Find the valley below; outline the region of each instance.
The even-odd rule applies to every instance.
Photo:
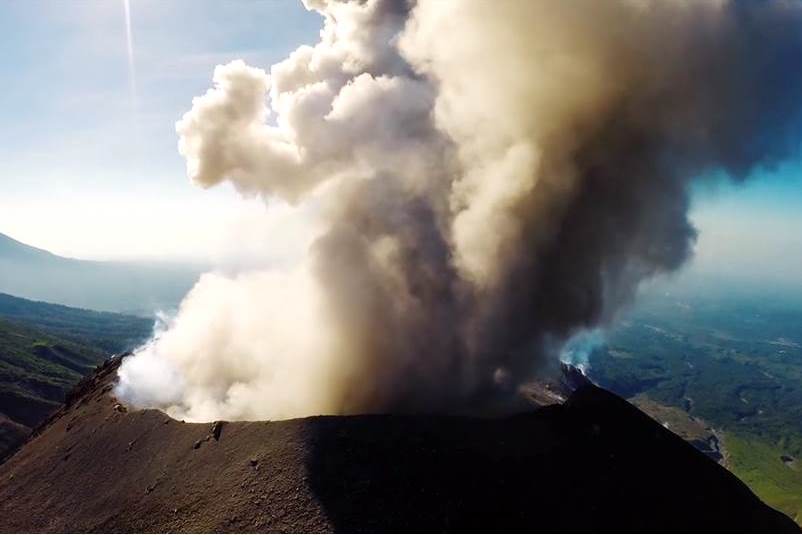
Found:
[[[14,451],[39,424],[60,408],[67,395],[77,383],[111,355],[131,349],[144,341],[152,331],[153,319],[90,311],[26,300],[0,293],[0,461]]]
[[[802,472],[796,462],[802,453],[802,326],[802,308],[797,300],[789,298],[756,299],[734,293],[716,298],[708,294],[652,295],[635,308],[590,355],[588,374],[595,382],[625,397],[655,419],[725,466],[748,484],[763,500],[802,522]]]

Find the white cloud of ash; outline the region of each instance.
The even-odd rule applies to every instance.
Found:
[[[515,405],[519,386],[556,366],[563,344],[578,332],[604,325],[631,299],[641,280],[681,267],[691,253],[696,233],[687,216],[690,181],[715,169],[741,180],[757,167],[774,164],[796,153],[802,121],[802,5],[792,2],[634,2],[626,0],[544,2],[336,1],[317,0],[306,3],[326,18],[318,45],[301,47],[267,72],[239,61],[216,67],[213,86],[176,125],[190,178],[202,188],[228,182],[244,195],[279,199],[299,208],[318,203],[324,223],[305,257],[296,267],[231,276],[207,275],[197,284],[164,334],[122,364],[118,393],[137,405],[159,407],[186,420],[271,419],[311,415],[398,411],[477,411]]]

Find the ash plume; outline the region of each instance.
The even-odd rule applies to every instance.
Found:
[[[123,398],[193,420],[279,418],[320,414],[399,411],[481,411],[513,406],[520,385],[554,368],[564,342],[577,332],[605,325],[628,302],[643,279],[679,268],[692,254],[696,233],[687,216],[691,181],[722,171],[738,181],[797,153],[802,115],[802,4],[795,2],[572,0],[553,2],[326,1],[306,2],[326,19],[319,44],[301,47],[267,72],[239,61],[215,68],[214,85],[176,125],[190,178],[202,188],[228,181],[244,194],[283,199],[297,206],[318,203],[324,229],[296,269],[246,273],[234,278],[208,274],[194,288],[167,330],[123,364],[117,391]],[[172,376],[170,390],[158,386]]]

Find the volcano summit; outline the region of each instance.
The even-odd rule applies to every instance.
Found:
[[[512,531],[593,532],[606,531],[799,532],[792,520],[762,503],[737,478],[623,400],[591,384],[582,385],[563,403],[541,407],[525,414],[497,419],[419,415],[318,417],[272,422],[181,423],[155,410],[131,411],[112,398],[111,386],[119,361],[115,358],[79,386],[63,409],[0,469],[0,532],[325,532]]]

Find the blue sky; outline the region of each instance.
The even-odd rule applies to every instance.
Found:
[[[212,261],[233,257],[260,262],[294,255],[304,247],[310,233],[302,217],[277,204],[267,211],[258,199],[244,202],[226,186],[206,193],[188,183],[183,162],[176,149],[175,121],[190,108],[192,99],[208,90],[214,66],[239,58],[266,69],[300,45],[316,42],[322,20],[295,1],[131,0],[136,95],[130,89],[123,0],[69,3],[8,1],[0,3],[0,42],[4,59],[0,66],[4,97],[0,101],[0,232],[62,254],[87,258],[162,258]],[[762,171],[745,185],[720,184],[699,186],[694,195],[693,217],[701,231],[695,270],[752,273],[767,269],[771,278],[799,279],[795,269],[802,263],[802,162],[791,162],[776,169]]]
[[[699,231],[696,253],[691,269],[704,274],[745,279],[762,284],[791,283],[796,287],[802,287],[802,274],[798,271],[802,265],[802,161],[790,161],[773,169],[759,170],[744,183],[734,183],[728,180],[719,180],[699,183],[694,191],[691,216]]]
[[[303,43],[315,43],[321,24],[320,16],[306,11],[298,2],[240,0],[235,2],[131,0],[136,97],[130,91],[123,0],[99,2],[0,2],[0,42],[4,60],[0,65],[4,96],[0,103],[0,230],[24,241],[68,255],[93,258],[152,257],[200,258],[233,253],[232,241],[246,241],[242,248],[256,251],[285,211],[265,216],[261,202],[244,203],[228,187],[205,193],[188,183],[173,124],[190,108],[192,99],[209,89],[214,66],[237,58],[267,68]],[[269,228],[252,236],[242,236],[245,221],[257,221]]]

